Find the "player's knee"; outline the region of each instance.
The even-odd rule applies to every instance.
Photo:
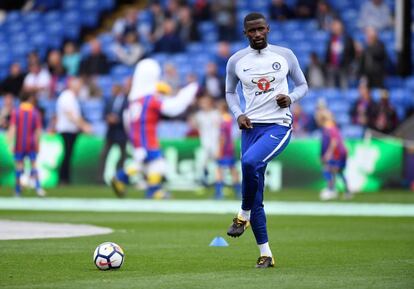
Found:
[[[248,155],[244,155],[241,160],[241,162],[243,170],[252,171],[256,170],[258,164],[257,160],[256,160],[252,157]]]

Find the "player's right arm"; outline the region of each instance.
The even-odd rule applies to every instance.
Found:
[[[230,58],[227,64],[226,71],[226,100],[229,108],[237,120],[240,129],[248,129],[253,127],[249,118],[245,115],[243,113],[240,106],[240,102],[236,90],[239,79],[236,74],[235,69],[235,62],[233,58]]]
[[[171,117],[174,117],[184,112],[187,108],[193,101],[199,88],[197,83],[194,82],[189,84],[180,90],[175,97],[169,97],[162,101],[160,110],[163,115]]]

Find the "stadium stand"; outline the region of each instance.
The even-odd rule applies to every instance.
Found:
[[[114,0],[65,0],[60,7],[45,12],[33,11],[28,12],[14,11],[8,12],[5,21],[0,24],[0,80],[7,76],[10,64],[17,61],[27,68],[27,54],[35,49],[43,60],[49,49],[61,48],[65,40],[79,40],[82,28],[97,28],[101,13],[117,8]],[[168,55],[163,53],[151,54],[152,44],[148,37],[148,32],[151,28],[153,19],[149,9],[139,10],[137,29],[141,43],[149,54],[163,65],[168,62],[174,64],[183,83],[190,73],[195,73],[199,80],[203,79],[207,62],[215,60],[218,37],[218,29],[213,20],[199,22],[198,28],[201,38],[200,42],[187,43],[185,53]],[[283,22],[269,21],[272,31],[269,36],[271,43],[291,48],[296,54],[303,69],[307,68],[310,52],[316,52],[320,59],[325,59],[326,48],[329,32],[318,29],[317,20],[299,20],[295,19]],[[103,52],[113,64],[109,75],[98,75],[95,80],[103,95],[103,99],[83,100],[82,107],[98,134],[102,135],[105,130],[102,119],[103,101],[108,98],[113,84],[122,83],[132,74],[133,68],[116,62],[116,58],[112,48],[116,40],[110,32],[103,32],[97,36],[101,43]],[[355,82],[349,90],[342,90],[331,88],[311,90],[302,102],[303,110],[309,114],[313,113],[317,99],[324,98],[330,108],[335,114],[345,137],[354,138],[362,137],[363,128],[353,125],[350,120],[349,113],[350,104],[356,99],[358,93]],[[414,75],[404,79],[390,74],[385,81],[386,88],[390,91],[390,98],[394,104],[400,120],[404,118],[407,107],[413,106],[414,84]],[[364,42],[364,35],[357,27],[360,6],[363,1],[353,0],[330,0],[329,3],[343,21],[347,30],[356,41]],[[238,41],[231,43],[231,48],[233,52],[247,45],[242,36],[242,19],[249,11],[258,11],[268,16],[268,6],[271,1],[263,0],[248,1],[240,0],[236,2],[236,16],[238,36]],[[379,37],[385,44],[392,68],[396,62],[396,54],[394,46],[395,34],[394,30],[381,31]],[[184,137],[186,133],[185,126],[175,123],[177,129],[174,135],[169,135],[167,129],[159,129],[163,137]],[[52,119],[55,100],[42,100],[41,105],[45,109],[47,121]],[[81,56],[86,56],[91,52],[87,43],[83,43],[80,48]],[[387,5],[394,11],[394,0],[386,0]],[[287,0],[287,5],[294,7],[296,0]],[[374,99],[378,99],[378,92],[373,90]],[[168,1],[159,1],[165,8]],[[196,1],[187,1],[191,5]],[[414,36],[412,46],[414,54]]]

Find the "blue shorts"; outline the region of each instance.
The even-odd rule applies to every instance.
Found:
[[[37,154],[36,152],[15,152],[14,155],[14,159],[19,162],[23,161],[25,157],[28,157],[32,163],[33,162],[36,160]]]
[[[163,157],[162,152],[161,150],[148,150],[147,153],[146,157],[144,161],[144,163],[147,163],[152,161]]]
[[[217,163],[219,167],[234,167],[236,162],[234,157],[230,156],[228,157],[224,157],[217,160]]]
[[[345,157],[338,160],[334,160],[332,159],[327,162],[328,166],[331,168],[341,170],[345,169],[346,165],[346,157]]]

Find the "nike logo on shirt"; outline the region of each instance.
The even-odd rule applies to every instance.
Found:
[[[251,70],[253,68],[246,68],[248,69],[243,69],[243,73],[244,72]]]

